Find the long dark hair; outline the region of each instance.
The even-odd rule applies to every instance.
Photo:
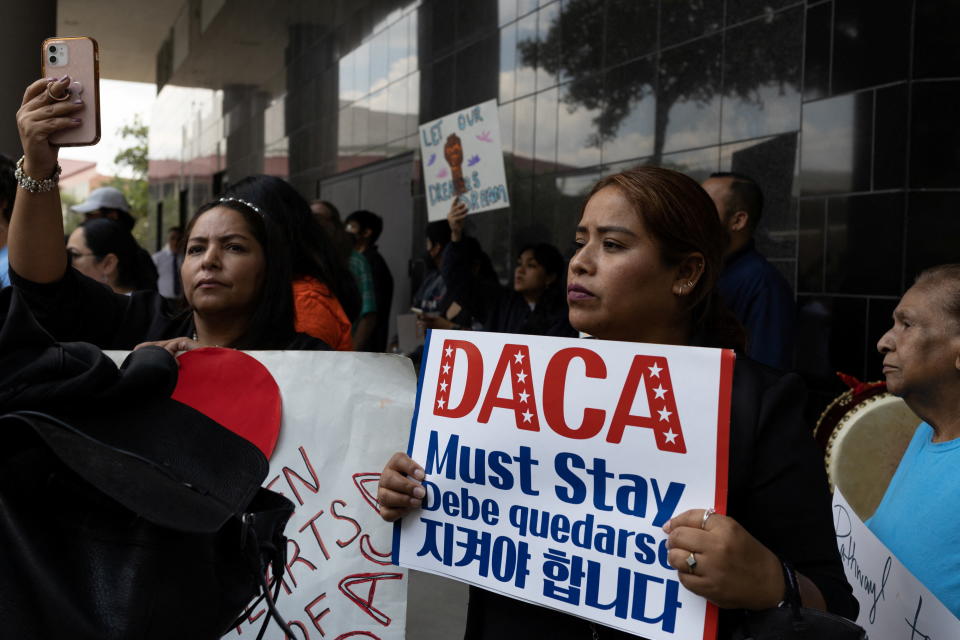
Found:
[[[133,290],[157,290],[156,271],[147,253],[141,249],[129,232],[118,223],[105,218],[88,220],[81,225],[86,244],[98,262],[102,261],[108,254],[114,254],[117,259],[117,285],[123,288]]]
[[[291,277],[287,282],[288,290],[293,277],[312,276],[328,287],[340,303],[349,318],[356,319],[359,313],[361,304],[359,292],[347,265],[312,213],[309,204],[291,185],[281,178],[265,175],[254,175],[243,179],[228,188],[225,195],[248,201],[260,208],[265,219],[274,223],[281,231],[285,241],[274,248],[273,253],[287,253],[290,260]]]
[[[700,252],[704,258],[704,270],[691,293],[684,297],[691,318],[694,338],[704,346],[728,348],[744,350],[746,342],[746,335],[741,325],[720,300],[716,287],[722,267],[724,250],[729,236],[720,221],[714,203],[697,182],[682,173],[657,167],[644,166],[635,168],[601,179],[592,189],[586,201],[603,188],[613,186],[619,189],[640,218],[645,230],[657,245],[663,265],[677,266],[691,252]]]

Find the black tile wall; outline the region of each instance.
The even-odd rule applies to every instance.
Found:
[[[723,23],[724,3],[713,0],[669,0],[660,2],[660,46],[664,47],[689,40],[718,30]]]
[[[905,185],[906,175],[908,116],[908,89],[906,83],[880,89],[876,93],[874,119],[873,188],[877,190],[901,188]]]
[[[926,268],[940,264],[960,262],[960,191],[945,191],[941,192],[914,192],[909,195],[909,212],[907,216],[906,237],[906,279],[905,286],[909,286],[919,272]]]
[[[826,220],[826,199],[803,199],[799,206],[797,286],[799,292],[822,292],[824,288],[824,255]]]
[[[831,197],[828,202],[825,260],[826,290],[833,293],[879,295],[898,295],[901,290],[904,203],[905,198],[903,193],[882,193],[877,194]]]
[[[901,80],[906,77],[909,63],[909,53],[912,2],[899,1],[883,3],[882,9],[879,5],[865,4],[860,0],[835,0],[834,7],[832,70],[832,93],[843,93],[863,88]]]
[[[914,78],[936,78],[960,76],[960,49],[957,45],[956,27],[960,22],[960,2],[941,2],[921,1],[915,3],[914,38],[915,47],[912,73]]]
[[[922,82],[913,84],[912,97],[910,159],[910,186],[924,188],[955,188],[960,186],[960,129],[957,125],[957,115],[960,111],[960,80],[940,82]]]
[[[796,0],[734,0],[726,3],[726,23],[729,25],[752,19],[758,17],[762,17],[767,20],[773,20],[774,12],[791,4],[796,4]]]
[[[804,85],[803,96],[805,100],[813,100],[830,95],[830,65],[832,40],[833,6],[830,1],[810,8],[806,12],[806,24],[804,70]]]
[[[606,0],[606,37],[603,50],[604,54],[604,65],[609,66],[617,65],[624,62],[655,51],[657,47],[658,16],[658,0],[634,0],[625,3],[619,0]],[[571,28],[589,28],[588,24],[582,23],[578,25],[572,22],[575,16],[571,16],[571,20],[564,22]],[[601,2],[585,2],[583,7],[593,7]]]

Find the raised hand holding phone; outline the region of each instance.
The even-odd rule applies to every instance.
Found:
[[[55,101],[71,102],[82,106],[73,116],[80,120],[76,127],[59,131],[50,137],[50,142],[59,146],[85,146],[97,144],[101,136],[99,105],[99,57],[97,41],[88,37],[56,37],[43,41],[41,53],[42,57],[41,71],[44,76],[55,78],[61,81],[66,77],[65,90],[59,86],[51,94]]]

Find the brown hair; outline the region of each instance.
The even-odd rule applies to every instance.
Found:
[[[940,288],[943,292],[943,302],[945,309],[956,322],[960,323],[960,263],[953,263],[931,267],[921,272],[915,280],[915,285]]]
[[[587,200],[603,188],[610,186],[618,188],[634,208],[647,232],[658,247],[662,262],[668,266],[677,266],[689,253],[698,252],[704,256],[704,270],[692,292],[685,298],[691,317],[695,340],[705,346],[744,349],[746,340],[744,330],[736,319],[721,302],[715,288],[722,268],[723,254],[729,236],[720,221],[714,204],[707,193],[691,178],[676,171],[650,166],[642,166],[603,178],[592,189]]]

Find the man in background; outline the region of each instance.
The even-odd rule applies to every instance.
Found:
[[[180,298],[182,291],[181,287],[180,268],[182,264],[182,255],[179,249],[182,236],[182,229],[176,226],[169,229],[166,244],[162,249],[151,256],[158,273],[157,285],[159,293],[164,297],[175,301]]]
[[[381,217],[367,210],[358,210],[347,216],[345,230],[354,240],[354,247],[368,262],[371,268],[377,309],[372,333],[364,346],[365,351],[386,352],[394,283],[388,265],[378,250],[376,243],[382,233],[383,221]]]
[[[0,154],[0,288],[10,285],[7,249],[7,231],[14,203],[16,193],[15,164],[12,160],[4,155]]]
[[[762,191],[754,180],[745,175],[732,172],[712,173],[702,186],[716,205],[721,221],[729,233],[730,241],[725,253],[724,267],[718,282],[718,291],[725,304],[736,316],[747,332],[747,355],[755,360],[780,369],[792,368],[795,318],[795,302],[791,288],[781,273],[755,249],[754,234],[760,222],[763,206]]]
[[[83,214],[85,220],[101,218],[107,218],[116,222],[129,232],[132,232],[136,221],[130,213],[130,206],[122,192],[113,187],[101,187],[92,191],[84,202],[71,207],[72,211]]]

